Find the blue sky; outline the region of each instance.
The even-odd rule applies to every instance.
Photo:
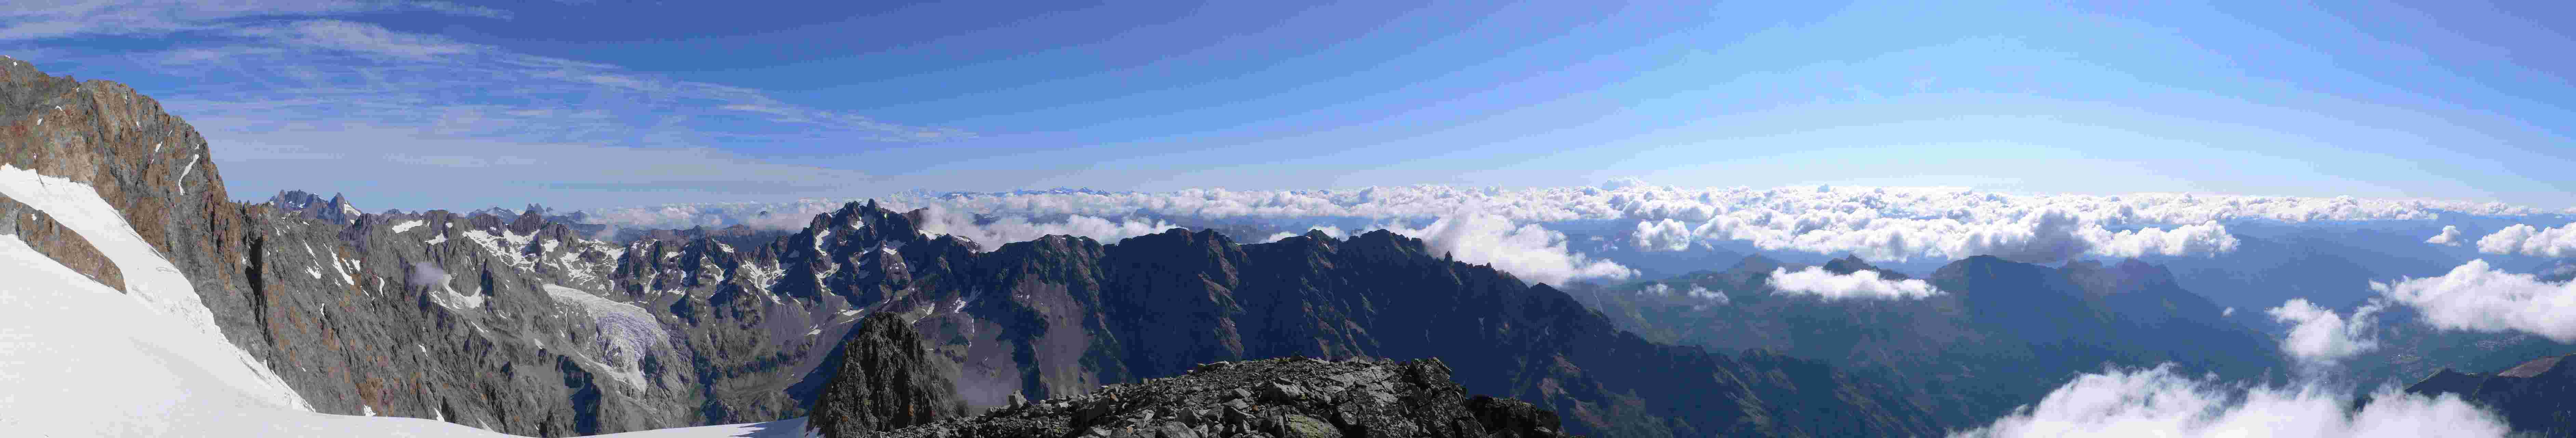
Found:
[[[1668,185],[1766,187],[1797,184],[1959,186],[2030,192],[2117,193],[2142,191],[2495,200],[2556,209],[2576,205],[2575,86],[2568,81],[2576,40],[2576,8],[2562,3],[2145,4],[1744,2],[1715,4],[1292,2],[1062,4],[720,5],[638,2],[478,3],[326,1],[227,4],[76,2],[0,12],[0,51],[56,73],[129,82],[206,131],[236,198],[259,198],[280,188],[350,193],[364,208],[459,208],[539,202],[570,207],[866,195],[916,188],[983,191],[1066,186],[1119,190],[1296,189],[1425,183],[1509,187],[1585,185],[1628,175]]]

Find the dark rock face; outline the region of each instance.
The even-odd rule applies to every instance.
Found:
[[[65,227],[51,215],[0,195],[0,234],[14,235],[39,252],[69,268],[111,288],[122,291],[126,289],[120,268],[77,232]]]
[[[872,432],[889,431],[961,414],[962,406],[955,398],[955,385],[928,362],[919,333],[897,315],[884,315],[863,321],[858,331],[841,347],[842,363],[822,388],[807,423],[828,438],[871,436]]]
[[[1465,389],[1451,379],[1453,370],[1438,358],[1397,363],[1360,360],[1335,362],[1316,359],[1291,358],[1210,363],[1181,376],[1106,386],[1093,392],[1000,409],[980,416],[952,419],[894,431],[887,437],[986,437],[1075,436],[1184,438],[1189,437],[1460,437],[1565,437],[1556,415],[1529,403],[1486,396],[1468,397]]]
[[[2576,436],[2576,396],[2576,364],[2567,363],[2570,356],[2542,357],[2493,374],[2460,373],[2446,368],[2405,389],[2410,393],[2431,395],[2452,394],[2482,407],[2500,412],[2516,433],[2527,433],[2536,436]]]

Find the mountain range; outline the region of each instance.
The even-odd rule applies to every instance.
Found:
[[[925,231],[929,212],[852,201],[784,228],[619,229],[546,208],[364,212],[344,196],[285,190],[260,203],[234,201],[202,135],[127,85],[53,76],[14,60],[0,70],[0,172],[13,179],[0,195],[0,230],[90,287],[135,296],[229,344],[255,379],[274,379],[300,408],[326,414],[422,418],[517,436],[569,436],[810,419],[827,430],[889,418],[905,427],[948,417],[956,431],[1011,421],[1194,429],[1159,436],[1370,424],[1476,421],[1476,429],[1619,437],[1776,436],[1930,436],[1975,426],[2041,400],[2069,377],[2110,367],[2177,366],[2189,372],[2260,382],[2291,367],[2271,336],[2195,287],[2230,288],[2290,284],[2280,280],[2181,275],[2208,263],[2074,260],[2051,266],[1980,255],[1952,261],[1919,278],[1850,256],[1808,266],[1718,250],[1659,256],[1643,272],[1675,276],[1622,283],[1543,284],[1444,252],[1420,238],[1383,230],[1338,235],[1317,231],[1252,242],[1267,224],[1207,222],[1111,241],[1062,234],[1002,243]],[[2409,391],[2460,394],[2495,406],[2524,406],[2565,392],[2539,378],[2564,374],[2547,358],[2488,376],[2440,370]],[[1273,377],[1324,396],[1261,398],[1308,420],[1202,422],[1154,416],[1230,412],[1218,405],[1241,398],[1193,382],[1247,383]],[[2301,256],[2296,239],[2246,239],[2268,269],[2385,272],[2402,263]],[[1372,420],[1336,420],[1331,394],[1430,400]],[[1793,275],[1867,282],[1892,296],[1850,297],[1791,285]],[[2504,409],[2517,428],[2564,432],[2565,416],[2550,406]],[[2378,372],[2392,379],[2473,360],[2451,358]],[[2557,346],[2525,338],[2521,348],[2475,358],[2526,356]],[[1101,397],[1168,394],[1170,403],[1097,403]],[[1572,244],[1601,255],[1627,251],[1611,240]],[[1248,378],[1209,363],[1228,363],[1270,373]],[[1111,408],[1116,418],[1085,414],[1073,401]],[[1723,269],[1690,269],[1720,258],[1736,259]]]

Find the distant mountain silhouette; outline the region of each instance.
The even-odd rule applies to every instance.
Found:
[[[2484,408],[2495,410],[2502,415],[2517,433],[2530,433],[2542,436],[2576,436],[2576,363],[2567,363],[2572,354],[2537,358],[2493,373],[2462,373],[2446,368],[2404,389],[2409,393],[2432,395],[2456,395]]]

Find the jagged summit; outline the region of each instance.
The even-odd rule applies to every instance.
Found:
[[[265,204],[300,217],[329,221],[334,223],[347,224],[364,214],[361,209],[350,203],[344,195],[336,193],[331,197],[326,199],[315,194],[297,190],[286,190],[272,196]]]

